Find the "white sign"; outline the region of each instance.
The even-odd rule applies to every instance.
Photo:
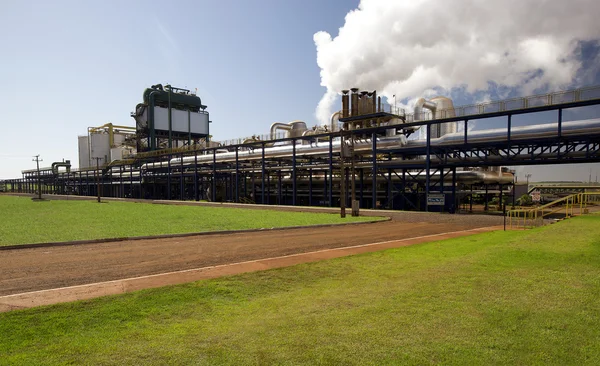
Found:
[[[445,205],[445,195],[443,194],[432,194],[430,193],[427,197],[427,205],[428,205],[435,206],[433,205],[441,206]]]
[[[541,192],[538,190],[533,190],[530,195],[532,199],[533,202],[540,202],[541,198]]]

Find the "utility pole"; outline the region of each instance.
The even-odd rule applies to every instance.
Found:
[[[41,176],[39,166],[39,162],[44,160],[40,159],[40,155],[39,154],[33,157],[35,158],[31,160],[34,161],[35,161],[37,166],[37,172],[38,192],[38,199],[40,200],[42,199],[41,186]]]
[[[346,215],[346,201],[345,178],[346,176],[344,160],[345,158],[345,146],[343,134],[341,134],[340,153],[340,217],[345,219]]]
[[[97,188],[97,202],[100,203],[101,203],[100,181],[99,178],[100,172],[99,165],[99,161],[103,158],[98,157],[94,157],[91,159],[95,159],[97,164],[96,176]]]

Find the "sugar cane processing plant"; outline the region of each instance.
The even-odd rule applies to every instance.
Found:
[[[376,91],[341,90],[341,109],[332,115],[329,125],[310,126],[306,122],[297,120],[285,123],[271,123],[269,134],[230,141],[219,141],[211,138],[209,114],[200,97],[187,90],[157,83],[144,91],[142,100],[131,114],[136,126],[106,124],[88,128],[86,134],[78,137],[79,167],[72,169],[70,159],[38,169],[23,170],[21,178],[1,181],[0,185],[8,192],[35,193],[39,187],[42,193],[146,199],[183,200],[289,205],[363,208],[455,212],[472,202],[474,192],[485,196],[485,209],[492,197],[502,198],[511,194],[515,178],[508,166],[600,162],[600,118],[563,122],[563,110],[600,104],[600,86],[466,106],[455,106],[449,97],[419,98],[410,112],[382,102]],[[543,123],[514,127],[513,116],[553,110],[556,117]],[[471,130],[471,122],[504,117],[504,126],[500,128]]]

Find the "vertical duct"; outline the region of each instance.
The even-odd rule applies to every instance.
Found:
[[[348,96],[349,90],[342,90],[342,118],[346,118],[349,117],[349,94]]]
[[[372,96],[371,101],[372,105],[371,112],[373,113],[377,113],[377,93],[375,89],[372,93]]]
[[[361,94],[360,98],[361,102],[359,104],[359,115],[363,115],[368,113],[368,93],[367,91],[363,91],[359,94]]]
[[[358,115],[358,103],[359,105],[358,98],[358,88],[352,88],[351,91],[352,91],[351,100],[351,115],[354,116]]]
[[[382,112],[381,103],[381,97],[378,97],[377,99],[378,107],[377,112]]]

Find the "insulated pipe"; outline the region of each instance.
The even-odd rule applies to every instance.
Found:
[[[62,167],[60,166],[66,167],[67,174],[68,172],[69,174],[71,166],[70,161],[71,160],[67,160],[64,162],[54,162],[51,167],[53,174],[58,174],[58,167]]]
[[[423,113],[423,109],[429,109],[432,113],[432,118],[435,114],[435,112],[437,107],[436,103],[429,101],[428,101],[423,98],[419,98],[416,102],[414,108],[414,121],[421,121],[425,119],[425,117]]]
[[[534,138],[549,138],[558,136],[558,123],[543,124],[515,127],[511,128],[511,140],[518,140]],[[569,136],[585,135],[600,132],[600,119],[585,120],[565,122],[562,123],[562,135]],[[478,143],[498,141],[506,141],[507,129],[499,128],[501,129],[494,129],[475,131],[468,132],[468,143]],[[431,146],[441,146],[465,143],[463,131],[444,135],[438,138],[431,138]],[[409,140],[406,147],[421,147],[425,146],[425,140]]]
[[[330,132],[334,132],[336,131],[335,126],[335,124],[336,116],[339,122],[339,117],[343,114],[338,111],[338,112],[333,113],[330,119]]]
[[[557,123],[517,127],[512,130],[512,139],[519,140],[533,138],[555,137],[557,133]],[[600,132],[600,119],[592,119],[582,121],[564,122],[562,126],[564,136],[573,136],[586,135]],[[414,140],[406,141],[404,134],[390,138],[382,138],[377,141],[377,147],[382,149],[387,148],[421,148],[425,146],[425,140]],[[506,129],[493,129],[489,130],[475,131],[469,134],[469,142],[476,143],[502,141],[506,140]],[[431,146],[457,145],[464,143],[464,135],[459,133],[445,135],[439,138],[431,139]],[[297,156],[320,155],[326,155],[328,151],[328,146],[318,146],[312,145],[296,145]],[[265,150],[266,157],[270,158],[277,157],[290,157],[292,145],[287,145],[270,147]],[[370,141],[360,141],[355,144],[355,151],[367,153],[371,151]],[[240,151],[240,159],[245,157],[249,160],[254,160],[262,158],[259,153],[251,151]],[[217,155],[219,162],[233,161],[234,153],[221,153]],[[167,166],[167,161],[158,163],[151,163],[142,165],[142,170],[151,167],[162,167]],[[194,156],[184,157],[184,163],[189,164],[194,161]],[[198,155],[198,161],[210,161],[206,155]],[[420,160],[404,160],[403,163],[412,164]],[[170,163],[180,165],[179,158],[175,158]],[[340,141],[335,141],[332,146],[339,148]],[[397,160],[394,164],[400,164]]]
[[[293,126],[287,125],[289,124],[276,122],[271,125],[270,130],[270,139],[275,141],[276,137],[277,130],[283,130],[287,132],[291,131],[292,127]]]
[[[322,154],[326,155],[329,150],[329,144],[325,144],[321,146],[317,146],[313,145],[296,145],[296,156],[299,157],[317,155]],[[282,146],[277,146],[265,149],[265,157],[269,158],[280,157],[290,157],[293,149],[293,145],[284,145]],[[392,138],[383,138],[378,141],[377,146],[383,148],[397,148],[406,145],[406,138],[403,134]],[[256,150],[239,151],[239,159],[254,160],[262,159],[261,152]],[[355,144],[355,151],[371,152],[371,143],[362,141]],[[228,162],[235,158],[235,153],[229,152],[227,153],[221,153],[216,155],[219,162]],[[188,165],[195,161],[194,156],[183,157],[184,164]],[[201,162],[206,161],[210,161],[206,155],[198,155],[197,161]],[[180,158],[175,158],[171,160],[171,165],[181,165]],[[340,141],[334,141],[332,146],[339,149]],[[144,168],[152,164],[145,164],[141,166]]]

